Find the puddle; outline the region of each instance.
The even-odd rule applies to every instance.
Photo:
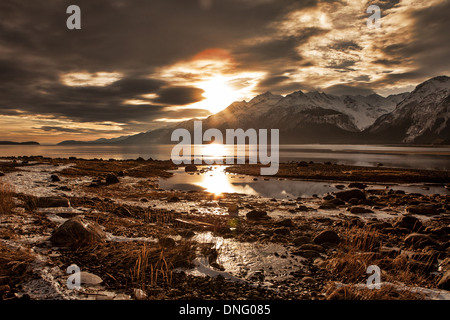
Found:
[[[271,287],[275,281],[282,281],[291,277],[290,273],[298,270],[302,268],[302,262],[306,259],[299,257],[290,255],[287,248],[283,245],[271,243],[243,243],[221,237],[216,237],[210,232],[196,234],[192,239],[200,243],[210,243],[212,248],[216,249],[218,253],[217,263],[223,267],[224,271],[219,271],[211,267],[206,258],[202,257],[197,258],[195,262],[196,267],[187,273],[199,276],[216,276],[220,275],[233,281],[244,281],[253,284],[258,284],[267,287]]]

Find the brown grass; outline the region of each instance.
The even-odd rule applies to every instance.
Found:
[[[10,278],[13,283],[17,283],[22,278],[25,276],[28,270],[28,267],[35,258],[30,252],[25,249],[13,250],[15,249],[8,248],[5,244],[0,241],[0,276],[6,276]]]
[[[402,255],[391,257],[380,251],[382,244],[382,235],[376,230],[368,228],[360,228],[354,227],[348,229],[343,235],[343,240],[339,246],[337,251],[333,258],[329,259],[325,264],[325,268],[331,272],[345,283],[350,284],[333,292],[332,299],[416,299],[421,297],[416,294],[408,291],[402,292],[394,288],[387,286],[377,290],[354,288],[351,284],[365,284],[370,275],[366,273],[367,268],[371,265],[379,266],[381,270],[381,282],[401,283],[408,286],[413,286],[426,287],[434,284],[424,269],[411,270],[408,259]]]
[[[11,212],[15,206],[14,200],[13,197],[14,193],[14,189],[8,184],[3,182],[0,182],[0,214],[7,214],[11,213]]]

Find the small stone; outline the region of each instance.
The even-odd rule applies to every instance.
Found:
[[[246,218],[249,220],[260,220],[269,219],[270,217],[268,216],[266,211],[252,210],[246,214]]]
[[[368,186],[367,185],[363,183],[355,182],[348,184],[348,186],[349,188],[364,189]]]
[[[305,276],[307,277],[303,277],[302,279],[302,283],[303,282],[307,284],[315,284],[316,282],[316,280],[311,277]]]
[[[59,177],[57,175],[53,174],[50,178],[52,182],[59,182],[61,181]]]
[[[141,289],[134,289],[134,296],[136,299],[137,300],[145,300],[147,298],[147,294]]]
[[[190,164],[185,167],[185,172],[194,172],[198,171],[198,170],[197,166],[193,165],[194,164]]]
[[[364,192],[358,189],[350,189],[352,190],[341,191],[336,193],[336,198],[340,199],[344,201],[348,201],[353,198],[366,200],[365,199],[366,197]]]
[[[314,243],[318,244],[329,243],[338,244],[341,240],[337,233],[335,231],[331,230],[327,230],[318,234],[313,240]]]
[[[362,207],[353,207],[350,209],[350,213],[357,214],[373,213],[373,211],[369,209]]]
[[[305,236],[300,236],[296,238],[293,241],[294,245],[296,246],[300,246],[307,243],[311,243],[309,242],[311,241],[309,237]]]
[[[117,176],[111,173],[109,173],[108,175],[107,173],[106,179],[106,183],[109,184],[116,184],[120,182]]]
[[[37,199],[37,206],[41,208],[46,208],[65,207],[70,207],[70,202],[67,198],[61,197],[42,197]]]
[[[411,206],[407,208],[407,211],[412,214],[423,215],[438,215],[439,213],[439,211],[432,205],[414,205],[416,206]]]

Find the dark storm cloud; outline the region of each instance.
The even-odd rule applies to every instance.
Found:
[[[362,50],[362,47],[356,42],[352,40],[348,40],[350,41],[341,41],[337,42],[331,46],[331,49],[335,50],[342,51],[346,52],[352,50]]]
[[[382,48],[385,57],[373,62],[388,66],[405,64],[405,62],[411,62],[413,70],[402,73],[393,73],[386,75],[384,79],[377,81],[377,85],[383,86],[412,80],[417,83],[440,74],[443,72],[450,70],[450,61],[449,57],[450,45],[448,30],[450,30],[450,1],[443,1],[442,3],[422,9],[410,9],[410,16],[413,21],[413,25],[412,38],[408,41],[400,39],[395,43]]]
[[[204,98],[202,95],[205,91],[202,89],[191,87],[172,87],[170,88],[164,88],[159,91],[158,92],[159,97],[155,99],[154,98],[154,102],[159,103],[173,105],[178,105],[180,106],[194,103],[203,100]]]
[[[110,121],[132,126],[134,122],[147,122],[151,126],[152,121],[160,118],[177,119],[207,115],[208,111],[196,109],[166,110],[167,104],[184,105],[203,99],[201,88],[181,88],[177,85],[146,77],[157,69],[188,58],[206,49],[219,47],[233,52],[240,41],[274,32],[271,25],[291,10],[314,6],[317,1],[277,0],[212,0],[206,7],[198,1],[174,0],[157,1],[139,0],[82,0],[74,1],[48,0],[44,2],[31,1],[1,0],[0,5],[0,85],[0,114],[7,115],[15,114],[42,115],[65,118],[81,122],[95,122]],[[107,87],[72,87],[61,84],[60,76],[72,72],[120,72],[124,77]],[[255,46],[262,51],[251,57],[255,64],[277,58],[277,54],[286,53],[290,59],[300,59],[293,50],[296,39],[280,39],[273,42]],[[81,30],[70,30],[66,29],[67,6],[77,4],[81,9]],[[140,95],[151,93],[159,95],[155,101],[149,101],[148,105],[127,105],[124,100],[143,99]]]

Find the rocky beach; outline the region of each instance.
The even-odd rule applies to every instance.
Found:
[[[242,193],[212,193],[205,190],[182,190],[161,188],[161,181],[172,177],[179,168],[191,175],[208,176],[211,166],[175,166],[172,162],[141,158],[133,160],[27,157],[5,157],[0,160],[0,298],[4,300],[30,299],[35,300],[340,300],[392,300],[450,300],[450,175],[448,171],[422,170],[340,165],[329,163],[295,162],[281,164],[278,174],[270,179],[322,181],[335,187],[336,191],[305,197],[271,198]],[[259,176],[259,165],[236,165],[225,168],[226,174],[238,178],[245,176],[266,183],[270,178]],[[368,289],[369,265],[380,269],[378,288]],[[407,186],[412,184],[422,192],[409,192]],[[77,276],[80,282],[74,290],[70,285]],[[442,190],[435,194],[429,190]]]

